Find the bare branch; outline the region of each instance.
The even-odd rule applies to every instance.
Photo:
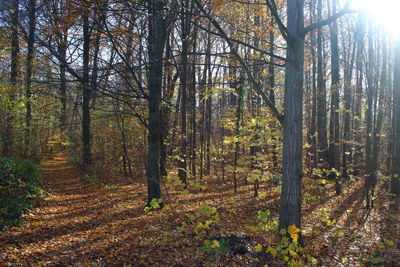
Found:
[[[271,12],[276,21],[281,34],[284,39],[288,42],[289,42],[288,32],[282,21],[279,16],[277,9],[276,4],[274,0],[266,0],[266,4]]]
[[[259,52],[262,54],[273,57],[275,58],[286,62],[288,60],[285,58],[271,53],[263,49],[259,48],[247,43],[240,40],[229,37],[226,38],[228,38],[233,42],[247,47]],[[201,29],[211,34],[224,38],[221,33],[215,32],[212,31],[207,29],[199,24],[192,22],[195,25]],[[285,65],[272,62],[267,62],[267,64],[271,64],[275,65],[279,67],[284,67]]]
[[[201,12],[209,19],[216,29],[220,32],[221,36],[228,44],[232,53],[238,61],[247,75],[249,80],[253,85],[256,92],[260,95],[272,112],[273,114],[282,125],[283,122],[283,116],[279,112],[271,100],[270,100],[262,89],[261,85],[256,81],[251,72],[249,68],[244,61],[240,56],[233,43],[219,24],[204,8],[198,0],[194,0],[194,1]]]
[[[353,11],[349,9],[349,6],[351,2],[351,0],[348,0],[346,3],[345,7],[340,11],[334,14],[328,18],[324,20],[322,20],[307,26],[307,28],[306,26],[302,32],[302,35],[305,35],[315,29],[328,25],[336,20],[342,16],[346,14],[352,13]]]

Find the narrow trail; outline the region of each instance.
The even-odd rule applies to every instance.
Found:
[[[36,209],[30,214],[25,215],[23,224],[18,228],[14,228],[0,234],[0,266],[34,266],[43,265],[58,266],[77,265],[82,266],[95,264],[108,254],[108,249],[128,236],[124,231],[134,229],[138,222],[139,217],[143,214],[141,198],[137,193],[142,185],[137,184],[122,186],[108,186],[97,188],[81,181],[78,173],[68,162],[67,154],[58,154],[42,162],[41,167],[42,176],[50,185],[50,196],[46,201],[45,205]]]

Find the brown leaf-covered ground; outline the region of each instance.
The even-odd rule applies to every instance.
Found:
[[[69,164],[66,154],[60,154],[42,162],[42,174],[50,186],[50,195],[45,204],[25,216],[23,226],[0,233],[0,266],[247,266],[257,266],[257,259],[249,255],[235,256],[231,254],[209,255],[202,251],[203,241],[195,239],[193,233],[177,231],[177,227],[187,220],[186,214],[192,213],[204,204],[217,207],[221,217],[220,236],[241,235],[251,236],[253,240],[266,246],[274,240],[274,236],[256,236],[250,233],[249,226],[256,226],[258,222],[256,216],[258,210],[269,210],[277,217],[279,191],[269,183],[262,184],[259,192],[267,192],[255,198],[251,185],[241,186],[238,195],[233,195],[231,182],[209,179],[203,182],[204,187],[200,189],[193,189],[189,195],[170,192],[165,195],[165,201],[168,207],[162,211],[146,213],[143,209],[146,199],[146,187],[143,181],[121,184],[95,186],[82,181],[79,173]],[[345,186],[346,190],[340,197],[335,196],[332,189],[320,186],[310,186],[311,179],[305,181],[305,190],[310,194],[305,200],[303,212],[303,231],[305,242],[311,249],[313,256],[317,258],[320,266],[362,266],[361,261],[366,258],[384,258],[384,266],[400,266],[400,251],[399,247],[400,231],[399,200],[387,194],[388,188],[388,178],[381,178],[374,208],[369,212],[364,209],[362,184],[361,180]],[[337,222],[328,228],[322,220],[324,215]],[[320,208],[326,208],[325,213]],[[386,241],[387,245],[381,246]]]

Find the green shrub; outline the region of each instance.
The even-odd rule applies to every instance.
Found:
[[[44,184],[38,168],[36,164],[28,160],[19,160],[13,161],[6,158],[0,158],[0,230],[3,230],[5,226],[18,226],[21,220],[21,216],[28,210],[32,209],[34,205],[41,201],[44,196],[47,195],[45,182]]]

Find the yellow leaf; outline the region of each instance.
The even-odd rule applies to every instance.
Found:
[[[281,240],[281,243],[285,244],[289,243],[290,240],[289,237],[284,236]]]
[[[261,244],[257,244],[254,249],[255,249],[256,252],[261,252],[263,250],[263,246]]]
[[[272,247],[268,247],[266,251],[266,252],[271,254],[272,256],[272,257],[276,258],[278,253],[276,249]]]
[[[219,248],[220,247],[220,243],[216,240],[213,240],[211,247],[214,248]]]
[[[288,227],[288,232],[293,240],[297,241],[299,236],[298,233],[299,233],[302,231],[294,225],[292,225]]]

